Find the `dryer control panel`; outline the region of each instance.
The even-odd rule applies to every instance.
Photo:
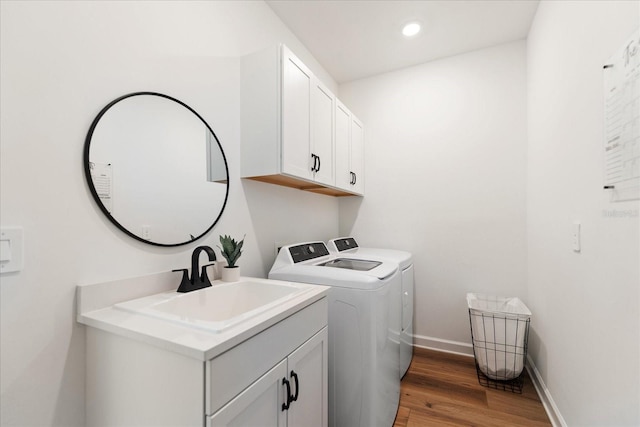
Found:
[[[291,256],[294,264],[316,258],[324,256],[329,255],[329,252],[326,246],[323,242],[314,242],[312,243],[307,243],[300,245],[290,247],[289,250]]]
[[[354,249],[359,247],[357,243],[353,237],[349,237],[347,238],[335,239],[334,242],[337,249],[340,252],[351,249]]]

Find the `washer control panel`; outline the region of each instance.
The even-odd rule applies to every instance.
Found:
[[[329,252],[326,246],[323,242],[314,242],[312,243],[307,243],[300,245],[290,247],[289,250],[291,256],[294,263],[297,263],[324,256],[329,255]]]

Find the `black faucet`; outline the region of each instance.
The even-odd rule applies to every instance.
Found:
[[[200,246],[195,248],[192,254],[191,279],[188,276],[188,269],[183,269],[173,270],[174,272],[181,271],[183,272],[182,280],[177,292],[185,293],[212,286],[206,272],[206,267],[213,264],[207,264],[202,267],[200,275],[198,275],[199,267],[199,256],[202,251],[206,252],[209,258],[209,261],[216,262],[216,255],[212,248],[208,246]]]

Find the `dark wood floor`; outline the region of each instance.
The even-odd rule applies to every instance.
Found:
[[[481,386],[478,381],[473,358],[423,349],[416,348],[411,365],[401,384],[400,406],[393,427],[436,426],[551,426],[551,425],[532,383],[526,372],[522,395],[508,391],[496,390]]]

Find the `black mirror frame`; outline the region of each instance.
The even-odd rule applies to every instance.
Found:
[[[86,181],[90,191],[96,203],[103,213],[116,227],[129,236],[141,242],[155,246],[166,247],[173,247],[185,245],[196,241],[208,233],[217,223],[225,210],[228,198],[230,181],[229,178],[229,169],[225,153],[215,133],[208,124],[197,112],[187,105],[179,100],[167,95],[155,92],[144,91],[142,92],[135,92],[124,95],[115,99],[105,106],[98,114],[93,121],[85,139],[83,157],[83,165]],[[109,109],[122,100],[132,97],[141,95],[147,95],[156,96],[170,100],[179,104],[197,116],[212,134],[220,149],[225,166],[226,176],[226,189],[225,198],[219,214],[210,226],[201,234],[185,242],[168,244],[152,242],[144,239],[134,234],[127,229],[114,218],[101,201],[96,190],[91,176],[89,155],[91,140],[96,127],[100,120]]]

